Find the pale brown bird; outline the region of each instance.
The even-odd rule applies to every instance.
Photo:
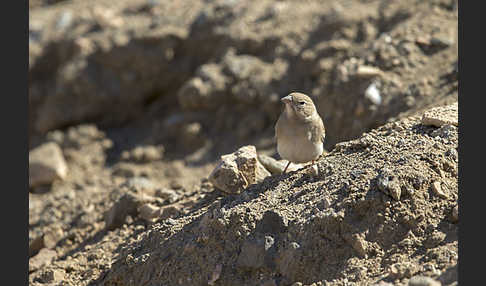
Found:
[[[325,135],[325,128],[322,120],[317,111],[312,99],[303,93],[294,92],[280,99],[285,104],[284,109],[276,123],[275,128],[275,136],[277,140],[277,150],[281,158],[289,161],[283,172],[285,173],[291,162],[296,163],[305,163],[311,161],[313,166],[314,162],[323,152],[323,143]]]

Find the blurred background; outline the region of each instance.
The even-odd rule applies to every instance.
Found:
[[[47,143],[57,145],[66,163],[66,172],[53,182],[31,187],[29,198],[29,234],[31,256],[38,252],[39,246],[32,245],[36,238],[54,228],[72,235],[56,244],[58,253],[66,254],[93,233],[105,227],[104,213],[122,184],[141,187],[149,195],[170,197],[172,203],[186,197],[189,205],[199,203],[209,190],[206,179],[220,156],[248,144],[255,145],[258,153],[278,158],[274,136],[274,125],[281,111],[280,98],[296,90],[312,96],[326,127],[325,149],[331,151],[336,143],[356,138],[370,129],[430,107],[455,102],[458,97],[458,37],[457,0],[306,0],[254,0],[29,0],[29,147],[31,152]],[[37,161],[46,159],[53,154],[38,152]],[[190,211],[178,205],[178,212]]]
[[[444,0],[424,1],[372,1],[366,0],[324,1],[182,1],[146,0],[134,1],[31,1],[29,16],[29,80],[30,148],[40,143],[48,132],[86,123],[93,123],[100,129],[126,136],[133,145],[147,144],[164,146],[168,154],[186,156],[207,145],[216,153],[228,152],[240,145],[251,143],[263,150],[274,148],[273,127],[281,108],[279,99],[293,91],[301,91],[312,96],[327,127],[326,149],[330,150],[338,142],[355,138],[363,132],[380,125],[406,111],[457,97],[454,78],[457,73],[457,1]],[[131,131],[121,129],[133,127]]]

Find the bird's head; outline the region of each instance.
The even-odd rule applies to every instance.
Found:
[[[285,104],[285,112],[291,117],[296,117],[300,119],[307,119],[312,116],[316,113],[316,108],[311,98],[305,94],[297,92],[293,92],[286,96],[280,100]]]

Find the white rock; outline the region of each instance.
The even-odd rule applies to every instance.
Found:
[[[33,187],[45,184],[49,184],[58,179],[64,179],[67,175],[68,169],[60,147],[55,142],[49,142],[38,147],[29,152],[29,186]]]
[[[271,175],[258,160],[255,146],[250,145],[242,147],[233,153],[221,156],[220,161],[216,167],[209,176],[209,181],[217,188],[225,192],[233,194],[238,194],[251,184],[257,183],[263,181],[264,178]]]
[[[365,92],[365,97],[369,99],[372,103],[376,105],[380,105],[382,101],[382,99],[379,91],[375,84],[376,83],[371,83],[368,87]]]
[[[378,68],[372,66],[368,66],[362,65],[363,66],[359,66],[356,72],[357,75],[363,77],[369,77],[382,76],[383,74],[383,72]]]

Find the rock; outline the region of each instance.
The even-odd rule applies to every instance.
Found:
[[[258,159],[261,164],[272,174],[281,174],[283,171],[285,167],[284,162],[281,162],[267,155],[262,154],[258,154]]]
[[[378,68],[371,66],[360,65],[357,69],[356,74],[358,76],[367,78],[369,77],[382,76],[383,74],[383,72]]]
[[[138,213],[138,208],[141,202],[140,198],[131,192],[126,192],[121,198],[116,201],[110,209],[106,212],[104,216],[105,224],[105,228],[109,230],[113,230],[119,227],[124,223],[127,216],[130,215],[134,218]]]
[[[161,215],[161,210],[160,208],[149,203],[142,205],[139,209],[139,216],[143,219],[147,221],[151,221]]]
[[[59,145],[53,142],[49,142],[37,147],[29,152],[29,186],[32,188],[40,185],[53,183],[52,182],[57,179],[66,179],[68,168]]]
[[[161,189],[157,189],[155,192],[155,196],[156,196],[171,204],[175,202],[180,199],[181,196],[175,191],[170,189],[163,188]]]
[[[258,160],[255,146],[249,145],[247,146],[243,146],[233,153],[221,156],[220,162],[219,163],[209,176],[209,181],[217,188],[227,193],[234,194],[238,194],[251,184],[258,183],[262,181],[266,177],[271,175]]]
[[[408,285],[411,286],[441,286],[441,283],[429,277],[418,275],[416,276],[414,276],[409,280]]]
[[[61,227],[56,226],[50,229],[44,233],[43,238],[43,242],[44,246],[50,249],[51,249],[55,248],[58,242],[64,237],[64,233]]]
[[[365,91],[365,95],[364,93],[365,98],[369,99],[372,103],[376,105],[380,105],[382,101],[382,99],[379,91],[375,83],[371,83]]]
[[[166,219],[173,218],[179,216],[181,213],[182,206],[177,204],[172,204],[174,205],[165,206],[160,208],[160,212],[161,212],[160,218],[165,220]]]
[[[64,280],[65,272],[63,269],[50,269],[43,271],[37,275],[37,276],[34,280],[34,281],[42,283],[55,283],[60,282]]]
[[[458,210],[458,205],[456,205],[452,210],[452,211],[451,215],[452,219],[453,222],[457,222],[459,221]]]
[[[433,36],[426,36],[428,37],[423,36],[416,38],[416,42],[423,52],[429,55],[436,53],[447,48],[452,45],[453,45],[454,41],[454,39],[449,34],[445,33],[441,33]]]
[[[441,183],[438,181],[436,181],[432,183],[431,188],[434,193],[441,198],[446,199],[448,198],[448,196],[443,189],[442,190]]]
[[[400,200],[401,194],[401,190],[400,186],[399,181],[393,174],[390,170],[386,169],[383,169],[377,178],[377,184],[379,189],[385,193],[391,196],[396,200]]]
[[[430,40],[430,44],[439,50],[441,50],[446,48],[450,46],[454,43],[454,40],[450,37],[447,35],[435,35],[437,36],[433,36]]]
[[[37,270],[45,266],[50,264],[52,261],[57,255],[56,251],[45,248],[44,248],[40,250],[38,254],[34,256],[29,259],[29,272],[32,272]]]
[[[438,127],[441,127],[445,125],[451,125],[458,126],[458,106],[457,102],[447,106],[433,108],[425,112],[422,117],[421,121],[423,125],[430,125]]]
[[[288,162],[289,161],[281,160],[277,160],[267,155],[262,154],[258,154],[258,159],[259,161],[265,168],[267,170],[273,175],[278,174],[282,174]],[[303,164],[295,164],[293,163],[288,166],[287,172],[293,171],[297,171],[298,170],[304,166]]]

